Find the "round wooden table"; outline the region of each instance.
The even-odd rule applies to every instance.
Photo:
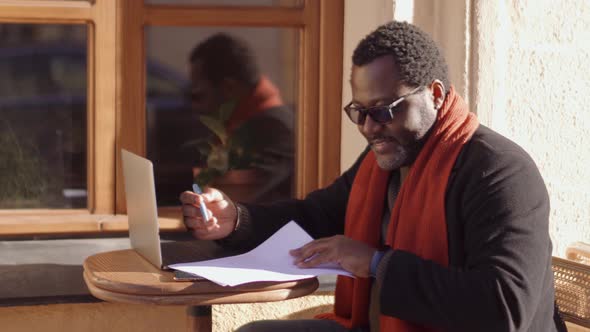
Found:
[[[246,284],[234,287],[224,287],[208,281],[182,282],[173,280],[173,273],[156,268],[132,249],[100,253],[89,257],[84,261],[84,279],[92,295],[105,301],[121,303],[169,305],[187,305],[188,331],[211,331],[212,327],[211,310],[211,304],[227,304],[278,301],[299,297],[312,293],[318,288],[318,278],[313,278],[288,282],[259,282]]]

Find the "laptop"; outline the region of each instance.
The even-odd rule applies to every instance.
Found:
[[[157,205],[153,166],[151,161],[126,150],[122,149],[121,152],[129,228],[129,235],[131,247],[154,266],[160,269],[169,270],[168,266],[175,263],[188,262],[227,256],[231,254],[220,247],[212,241],[199,241],[186,234],[176,235],[186,241],[161,241],[157,213]],[[186,184],[189,189],[190,184]]]
[[[168,264],[164,264],[161,250],[155,188],[153,170],[153,164],[148,160],[126,150],[122,149],[121,153],[123,168],[123,172],[129,229],[129,235],[131,246],[134,250],[155,266],[159,268],[166,269]]]

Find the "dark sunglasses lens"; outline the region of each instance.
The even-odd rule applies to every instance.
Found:
[[[365,114],[360,111],[357,109],[349,109],[348,108],[347,113],[352,122],[356,124],[362,124],[363,121],[364,123]]]
[[[378,123],[383,124],[389,123],[392,119],[389,110],[388,106],[377,106],[379,107],[374,107],[367,110],[363,109],[358,109],[350,108],[346,109],[347,113],[349,117],[353,123],[363,125],[367,114],[372,118],[372,120]]]
[[[374,107],[369,110],[369,114],[374,121],[383,124],[390,122],[392,119],[387,106],[383,106],[381,107]]]

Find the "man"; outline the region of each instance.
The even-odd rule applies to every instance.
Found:
[[[319,316],[324,320],[254,322],[243,327],[243,331],[299,330],[355,331],[555,331],[563,327],[554,305],[553,275],[551,268],[551,244],[548,233],[549,201],[544,183],[535,164],[525,151],[509,140],[481,125],[449,83],[445,60],[432,40],[418,28],[406,23],[392,22],[380,27],[361,41],[354,52],[351,80],[353,100],[344,110],[367,140],[369,145],[352,167],[329,186],[311,193],[304,200],[284,202],[265,207],[236,205],[219,191],[210,188],[204,195],[181,194],[186,225],[198,239],[219,239],[223,245],[250,248],[263,240],[292,218],[317,239],[291,252],[297,265],[304,268],[327,262],[337,262],[357,278],[339,277],[336,288],[334,313]],[[206,201],[210,214],[207,224],[202,220],[195,205],[202,200]]]
[[[229,148],[229,168],[248,168],[255,167],[266,172],[264,183],[258,185],[255,191],[250,192],[249,200],[259,202],[280,198],[291,198],[291,183],[294,165],[294,146],[293,113],[284,106],[279,91],[268,78],[261,74],[256,62],[255,56],[246,43],[238,38],[223,33],[219,33],[210,37],[195,47],[190,55],[191,89],[190,97],[193,110],[199,114],[220,117],[219,111],[225,108],[230,110],[229,118],[223,118],[226,133],[230,138],[232,148]],[[215,133],[210,133],[210,140],[215,139]]]

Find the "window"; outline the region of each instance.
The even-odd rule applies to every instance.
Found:
[[[253,27],[156,27],[145,28],[146,52],[146,116],[147,122],[146,141],[147,157],[154,162],[157,200],[160,206],[177,205],[179,193],[190,188],[193,175],[220,189],[233,199],[242,202],[255,202],[259,203],[289,198],[296,194],[294,189],[295,147],[293,136],[297,129],[295,118],[297,114],[297,88],[298,44],[297,30],[293,28]],[[199,119],[203,116],[216,118],[220,108],[228,105],[203,105],[203,100],[218,104],[221,99],[233,104],[229,110],[233,114],[252,111],[255,107],[243,107],[255,93],[263,93],[264,86],[280,100],[280,105],[256,109],[259,113],[251,116],[250,120],[241,122],[238,129],[224,128],[223,135],[228,135],[228,142],[221,145],[217,135]],[[209,167],[209,157],[215,152],[228,157],[226,173],[209,180],[206,172],[218,169]],[[202,65],[210,69],[199,70],[191,85],[189,59],[192,49],[200,48]],[[229,86],[210,81],[219,78],[232,79],[233,84]],[[255,84],[245,80],[255,76],[259,80]],[[169,44],[173,35],[174,46]],[[206,94],[216,97],[200,96]],[[192,93],[183,95],[184,91]]]
[[[339,141],[340,110],[343,1],[254,1],[236,6],[230,1],[215,7],[204,1],[123,1],[105,0],[85,1],[29,0],[23,3],[0,0],[0,27],[34,27],[43,37],[73,45],[40,52],[25,65],[10,67],[19,74],[0,79],[0,112],[11,113],[10,126],[20,128],[13,134],[0,139],[18,141],[27,152],[18,165],[4,166],[28,171],[27,182],[15,186],[14,194],[21,190],[23,199],[0,199],[0,234],[9,235],[37,234],[73,234],[126,229],[124,194],[119,152],[123,148],[151,158],[166,141],[154,141],[154,136],[174,134],[175,123],[166,123],[159,114],[180,107],[186,94],[187,72],[184,67],[188,49],[175,31],[211,33],[215,31],[228,31],[234,33],[269,34],[280,58],[270,70],[264,69],[279,86],[285,100],[294,111],[295,145],[294,177],[289,194],[299,197],[333,180],[339,173]],[[174,188],[162,196],[159,212],[165,227],[179,228],[179,207],[166,207],[174,204]],[[18,97],[30,104],[47,97],[35,106],[39,116],[23,116],[25,104],[8,111],[9,101]],[[45,188],[42,195],[31,190],[34,186]],[[154,41],[158,33],[172,36]],[[173,169],[175,157],[168,155],[167,159]],[[282,70],[282,63],[289,63],[289,70]],[[178,61],[168,62],[176,52]],[[36,82],[43,79],[51,83],[41,85]],[[0,61],[3,73],[8,63]],[[12,152],[1,151],[0,159]],[[157,48],[168,48],[164,54]],[[51,116],[47,121],[38,117]],[[24,130],[30,134],[25,140]],[[182,184],[174,179],[173,185]]]
[[[87,71],[86,54],[86,25],[8,24],[0,24],[0,70],[3,74],[0,80],[0,209],[46,208],[85,208],[87,203],[86,154],[86,108]]]

